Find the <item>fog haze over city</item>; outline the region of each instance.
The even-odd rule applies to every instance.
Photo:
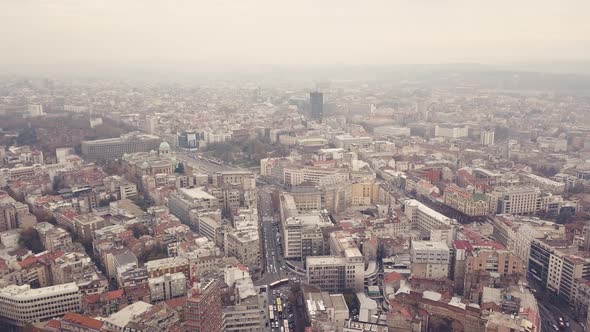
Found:
[[[590,58],[590,24],[587,19],[590,3],[580,0],[562,2],[525,0],[473,1],[466,0],[320,1],[177,1],[173,2],[149,1],[19,1],[7,0],[0,3],[0,41],[2,45],[1,64],[4,72],[77,70],[100,73],[106,69],[119,70],[129,69],[179,72],[183,70],[220,71],[229,68],[245,70],[250,66],[314,66],[472,63],[489,64],[550,64],[555,62],[582,61]]]

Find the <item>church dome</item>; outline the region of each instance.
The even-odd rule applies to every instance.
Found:
[[[170,150],[170,145],[165,141],[164,141],[160,143],[159,148],[160,151],[165,150]]]

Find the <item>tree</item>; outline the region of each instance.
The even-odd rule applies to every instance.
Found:
[[[560,224],[566,224],[570,222],[571,222],[572,219],[574,214],[571,210],[567,209],[562,209],[558,215],[556,219],[556,222]]]
[[[37,138],[36,134],[35,129],[34,129],[30,127],[26,127],[28,128],[24,128],[21,132],[20,131],[16,140],[16,141],[18,145],[32,145],[36,143],[37,142]]]
[[[184,165],[181,161],[177,166],[175,170],[176,173],[180,174],[184,174],[185,170]]]
[[[22,246],[26,247],[34,253],[39,253],[45,250],[38,233],[36,229],[32,228],[26,228],[21,232],[20,237],[18,242]]]
[[[132,227],[132,231],[135,238],[138,238],[144,235],[148,235],[149,234],[149,230],[145,225],[141,224],[134,224]]]
[[[108,198],[102,199],[99,202],[99,207],[104,207],[109,206],[111,202],[117,201],[117,198],[114,196],[109,196]]]

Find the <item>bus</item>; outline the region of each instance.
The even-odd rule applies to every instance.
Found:
[[[274,321],[274,310],[272,305],[269,305],[269,319],[271,322]]]
[[[289,327],[289,323],[288,320],[284,320],[283,323],[285,332],[289,332],[290,331]]]
[[[289,279],[287,278],[283,279],[281,279],[276,281],[269,284],[270,287],[272,288],[279,285],[286,283],[288,283]]]
[[[281,299],[279,296],[277,299],[277,304],[278,318],[281,319],[282,317],[282,306]]]

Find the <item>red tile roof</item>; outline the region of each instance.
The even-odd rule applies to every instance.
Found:
[[[57,329],[61,329],[61,321],[54,319],[53,319],[49,321],[44,325],[47,327],[55,328]]]
[[[63,320],[72,323],[79,325],[96,330],[100,330],[102,328],[103,322],[90,317],[85,316],[75,313],[69,312],[64,315]]]
[[[122,288],[121,290],[117,290],[108,292],[106,295],[107,300],[111,301],[115,299],[122,298],[125,292]]]
[[[456,250],[457,249],[461,249],[469,251],[472,251],[473,249],[473,248],[470,242],[465,240],[457,240],[454,242]]]
[[[84,297],[84,301],[89,304],[95,304],[100,302],[100,298],[101,298],[100,294],[91,294]]]
[[[384,284],[388,284],[403,280],[403,276],[399,273],[395,272],[391,272],[384,276]]]

